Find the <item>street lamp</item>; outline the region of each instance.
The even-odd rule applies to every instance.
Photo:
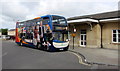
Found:
[[[74,27],[74,33],[76,33],[76,29]]]
[[[76,35],[75,32],[76,34],[76,30],[74,25],[73,34],[72,33],[73,38],[73,50],[74,48],[74,39]]]

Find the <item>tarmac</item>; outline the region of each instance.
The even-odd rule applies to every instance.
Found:
[[[72,46],[70,46],[69,51],[75,52],[80,54],[80,55],[84,57],[85,60],[83,60],[89,63],[100,64],[113,65],[118,66],[118,50],[116,49],[112,49],[98,48],[93,48],[79,47],[74,47],[74,50]]]

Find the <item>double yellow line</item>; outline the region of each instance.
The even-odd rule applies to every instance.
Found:
[[[79,63],[84,65],[91,66],[90,64],[84,63],[81,57],[79,57],[81,56],[76,53],[72,52],[69,53],[71,53],[78,57],[79,61]]]

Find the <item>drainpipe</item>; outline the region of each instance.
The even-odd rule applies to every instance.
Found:
[[[103,48],[103,46],[102,41],[103,43],[102,37],[102,33],[103,29],[102,31],[103,27],[103,26],[100,22],[100,20],[98,20],[99,25],[100,23],[101,33],[101,48]]]

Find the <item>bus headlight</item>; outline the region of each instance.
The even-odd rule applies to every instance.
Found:
[[[67,38],[66,41],[69,41]]]

